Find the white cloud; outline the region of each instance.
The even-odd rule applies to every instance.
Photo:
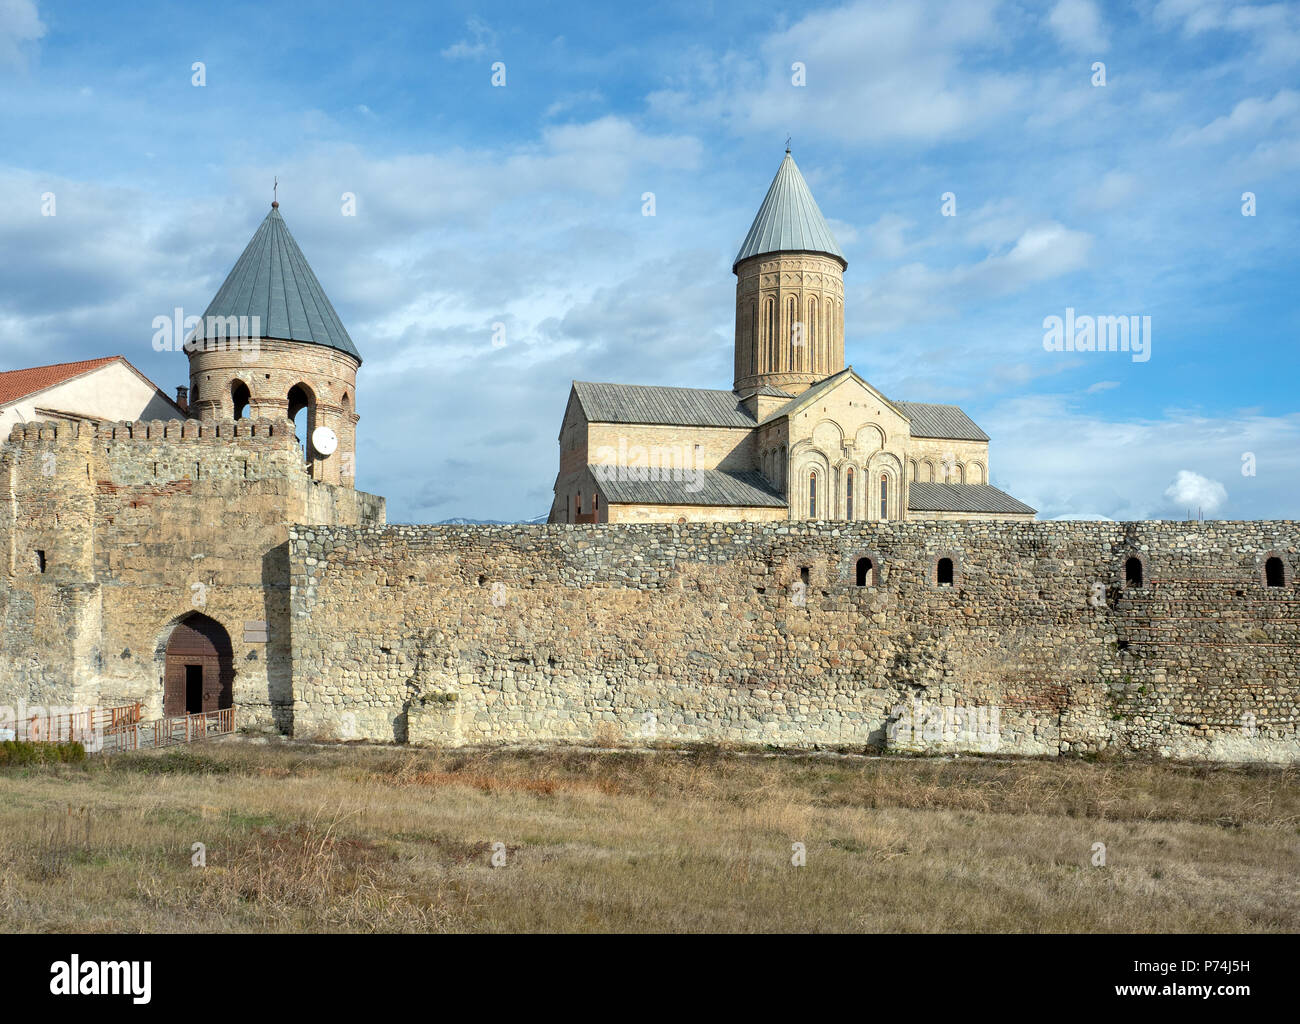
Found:
[[[651,110],[668,118],[695,117],[730,122],[739,134],[787,131],[859,142],[897,139],[936,140],[976,134],[981,126],[1017,108],[1028,97],[1028,81],[1021,73],[1004,70],[1013,63],[980,62],[984,55],[1003,52],[1006,38],[995,16],[998,6],[994,0],[965,0],[962,4],[863,0],[839,8],[814,12],[762,41],[759,60],[746,56],[689,54],[683,64],[685,81],[648,97]],[[806,86],[792,84],[793,64],[805,65]]]
[[[1090,209],[1100,211],[1112,210],[1123,205],[1140,191],[1139,180],[1135,174],[1113,170],[1103,175],[1100,180],[1085,186],[1080,197],[1081,203]]]
[[[7,67],[23,68],[26,62],[25,47],[44,37],[46,29],[40,18],[36,3],[32,0],[0,0],[0,68]]]
[[[605,105],[606,101],[605,96],[598,90],[581,90],[569,93],[552,102],[546,109],[543,116],[548,120],[579,107],[598,105]]]
[[[884,261],[894,263],[910,254],[914,248],[914,244],[909,243],[905,235],[915,227],[913,222],[897,214],[886,213],[862,232],[870,245],[872,255]],[[840,230],[833,228],[837,239],[844,243]]]
[[[1079,52],[1094,53],[1104,53],[1109,45],[1106,33],[1096,6],[1091,0],[1061,0],[1053,8],[1048,18],[1049,25],[1063,45]]]
[[[1300,60],[1300,10],[1292,3],[1267,3],[1257,4],[1235,3],[1230,0],[1160,0],[1153,12],[1156,24],[1163,27],[1181,27],[1185,36],[1194,36],[1213,31],[1229,32],[1246,36],[1255,46],[1254,60],[1264,63],[1290,65]]]
[[[1176,506],[1186,506],[1194,516],[1197,512],[1210,513],[1220,507],[1227,498],[1226,488],[1220,483],[1190,470],[1180,470],[1173,482],[1164,492],[1166,497]]]
[[[489,50],[497,45],[497,35],[486,23],[476,17],[471,16],[467,21],[467,28],[473,38],[461,40],[441,50],[439,55],[449,59],[466,59],[484,56]]]
[[[1218,118],[1198,130],[1187,132],[1177,140],[1181,143],[1218,144],[1251,133],[1258,134],[1267,132],[1280,122],[1285,122],[1300,113],[1300,92],[1290,89],[1282,88],[1270,99],[1251,97],[1237,103],[1230,114]]]
[[[892,329],[943,316],[953,316],[965,302],[1016,293],[1033,284],[1055,278],[1086,266],[1093,241],[1092,235],[1051,221],[1028,226],[1008,249],[1003,245],[980,261],[945,269],[933,269],[922,262],[907,264],[874,278],[866,287],[865,320],[854,327],[871,331]]]
[[[1038,509],[1041,518],[1099,514],[1118,520],[1185,517],[1188,511],[1218,512],[1228,518],[1297,518],[1294,481],[1300,474],[1300,414],[1273,416],[1229,410],[1214,416],[1177,409],[1166,409],[1142,419],[1111,420],[1086,412],[1087,405],[1063,395],[1040,395],[1007,400],[988,412],[968,410],[993,439],[990,448],[991,482]],[[1257,455],[1257,475],[1239,476],[1245,451]],[[1230,496],[1220,480],[1238,480]]]

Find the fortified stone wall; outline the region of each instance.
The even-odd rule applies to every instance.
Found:
[[[141,699],[149,717],[161,716],[163,655],[172,627],[196,611],[214,618],[230,633],[235,659],[234,697],[244,723],[291,728],[288,651],[287,534],[292,522],[383,522],[383,498],[309,480],[291,422],[260,419],[234,422],[162,421],[112,424],[86,422],[17,426],[0,452],[0,479],[6,491],[0,513],[0,547],[7,561],[0,582],[0,704],[93,704],[109,698]],[[247,626],[268,623],[265,633]]]
[[[1295,761],[1300,753],[1296,680],[1300,673],[1300,591],[1295,582],[1300,523],[1284,522],[722,524],[582,526],[293,528],[289,540],[294,708],[297,734],[445,743],[626,739],[993,751],[1036,755],[1111,750],[1198,759]],[[1266,587],[1263,567],[1270,554],[1286,562],[1285,586]],[[1132,556],[1143,562],[1143,586],[1124,586],[1124,563]],[[953,561],[953,585],[937,583],[940,558]],[[871,558],[864,586],[857,586],[857,564]]]

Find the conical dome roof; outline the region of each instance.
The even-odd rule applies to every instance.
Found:
[[[791,154],[788,150],[744,241],[733,263],[733,271],[740,262],[757,255],[793,251],[807,251],[827,254],[847,263]]]
[[[273,206],[204,313],[204,330],[210,317],[260,317],[260,336],[315,344],[337,349],[361,360],[359,353],[279,212],[277,202]]]

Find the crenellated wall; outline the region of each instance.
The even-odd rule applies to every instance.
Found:
[[[108,698],[141,699],[152,717],[162,714],[162,655],[173,625],[196,611],[216,619],[230,634],[235,654],[234,694],[244,723],[291,728],[288,651],[287,534],[291,522],[350,523],[384,521],[383,498],[309,479],[291,422],[264,419],[219,422],[175,421],[18,425],[0,450],[0,476],[5,499],[0,507],[0,543],[6,569],[0,580],[0,704],[92,704]],[[267,623],[264,634],[246,626]]]
[[[1300,594],[1295,582],[1300,524],[1287,522],[739,524],[584,526],[293,528],[289,540],[293,684],[298,733],[452,744],[489,741],[644,739],[1054,754],[1108,750],[1211,760],[1297,761]],[[1262,567],[1270,553],[1286,562],[1285,586],[1266,587]],[[1124,586],[1124,562],[1131,556],[1143,561],[1143,587]],[[953,585],[938,583],[939,559],[953,562]],[[872,559],[863,587],[856,584],[861,558]]]
[[[1291,521],[1182,523],[814,522],[474,527],[383,526],[383,499],[309,479],[289,421],[27,425],[1,447],[0,704],[70,704],[128,696],[161,715],[163,653],[172,627],[197,609],[222,624],[232,641],[240,722],[297,734],[435,743],[656,740],[1039,754],[1114,751],[1221,761],[1300,759],[1296,679],[1300,677],[1300,524]],[[1125,584],[1125,561],[1141,560],[1142,586]],[[1280,587],[1265,572],[1271,557],[1283,567]],[[951,563],[952,584],[941,583],[942,559]]]

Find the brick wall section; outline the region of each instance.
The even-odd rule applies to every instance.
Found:
[[[1031,754],[1114,750],[1198,759],[1295,761],[1299,752],[1296,678],[1300,677],[1300,592],[1294,580],[1300,532],[1296,522],[962,523],[825,523],[471,527],[293,528],[288,542],[295,725],[301,733],[449,743],[640,738],[767,743],[785,746],[881,744],[895,720],[927,726],[895,735],[894,746],[929,749],[989,749],[987,735],[937,733],[943,707],[972,719],[996,713],[998,751]],[[1260,558],[1279,551],[1289,566],[1285,588],[1264,587]],[[1123,561],[1135,552],[1145,563],[1145,587],[1123,589]],[[873,558],[879,585],[858,589],[853,568],[863,555]],[[934,583],[938,558],[954,559],[954,586]],[[1088,603],[1094,581],[1104,584],[1100,608]]]

